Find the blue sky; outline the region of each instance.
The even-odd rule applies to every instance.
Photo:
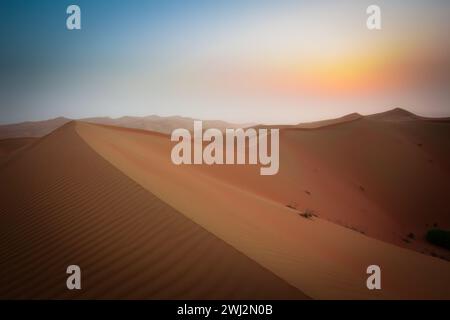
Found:
[[[323,119],[352,112],[369,113],[401,106],[416,113],[434,116],[450,116],[449,91],[450,42],[446,33],[450,28],[450,4],[446,1],[375,1],[382,7],[383,31],[369,33],[365,27],[365,8],[374,1],[265,1],[201,0],[193,1],[83,0],[77,1],[53,0],[2,0],[0,14],[0,85],[0,123],[45,119],[60,116],[76,118],[95,116],[151,115],[180,115],[201,118],[212,118],[238,122],[296,122]],[[80,5],[82,13],[82,31],[66,31],[66,9],[69,4]]]

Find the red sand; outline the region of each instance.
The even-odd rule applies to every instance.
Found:
[[[424,119],[402,110],[397,109],[382,114],[364,117],[357,115],[307,125],[283,126],[280,133],[280,172],[274,176],[259,176],[259,165],[231,166],[175,166],[170,161],[171,142],[169,136],[152,132],[77,122],[68,124],[33,143],[0,142],[0,150],[8,150],[7,161],[0,162],[2,205],[0,209],[0,298],[244,298],[393,299],[424,298],[450,299],[450,263],[429,254],[450,258],[449,252],[424,242],[424,233],[435,224],[443,228],[450,228],[450,121],[443,119]],[[69,292],[65,287],[65,268],[70,264],[79,264],[83,269],[82,292]],[[382,291],[369,291],[366,287],[366,267],[372,264],[380,265],[382,272]],[[319,216],[308,220],[299,215],[307,209]]]

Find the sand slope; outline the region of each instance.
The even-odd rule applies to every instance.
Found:
[[[36,140],[35,138],[13,138],[9,139],[4,139],[0,140],[0,160],[23,148],[30,144]]]
[[[425,120],[399,109],[383,114],[337,123],[314,129],[298,128],[294,126],[282,128],[280,134],[280,169],[277,175],[260,177],[258,166],[201,166],[202,172],[240,188],[301,211],[312,210],[322,218],[381,240],[431,255],[438,255],[450,260],[450,252],[428,244],[424,239],[426,232],[435,225],[444,228],[450,228],[450,141],[450,121]]]
[[[92,150],[76,133],[74,123],[69,123],[34,144],[12,160],[0,165],[0,173],[2,201],[0,209],[0,298],[222,298],[307,298],[302,293],[184,216],[128,178]],[[77,263],[82,269],[82,291],[69,291],[65,288],[66,266]]]
[[[450,278],[450,266],[448,262],[380,241],[322,219],[310,220],[300,217],[297,210],[286,207],[286,203],[294,195],[300,195],[299,201],[308,197],[320,195],[316,203],[324,203],[330,211],[318,212],[322,214],[343,214],[343,219],[359,218],[361,213],[354,211],[355,204],[367,207],[370,212],[367,216],[368,221],[375,224],[374,228],[385,225],[389,228],[397,227],[397,219],[389,212],[375,204],[370,197],[356,195],[361,192],[357,183],[355,188],[343,188],[349,181],[341,182],[333,167],[322,172],[323,166],[318,167],[321,173],[318,177],[314,170],[303,172],[303,164],[312,169],[318,165],[316,153],[303,153],[301,146],[306,144],[298,141],[297,130],[283,132],[285,145],[280,146],[285,173],[270,177],[260,177],[258,168],[252,166],[214,167],[198,166],[174,166],[170,160],[171,144],[167,136],[134,130],[77,123],[77,131],[89,145],[111,163],[145,188],[200,225],[313,298],[363,299],[368,298],[450,298],[450,288],[444,280]],[[365,285],[367,265],[379,264],[383,272],[383,291],[368,291]],[[304,181],[321,188],[322,193],[315,189],[309,194],[305,193],[303,186],[295,185]],[[350,121],[344,125],[356,125],[359,121]],[[295,147],[285,147],[293,142]],[[312,154],[307,157],[299,156],[304,154]],[[328,128],[342,128],[342,125]],[[342,193],[332,194],[342,189]],[[350,212],[344,211],[346,205]],[[280,198],[288,194],[287,198]]]

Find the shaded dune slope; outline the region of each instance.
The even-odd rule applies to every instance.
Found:
[[[12,138],[10,139],[1,139],[0,142],[0,161],[2,161],[15,152],[20,150],[34,142],[37,138]]]
[[[0,298],[207,298],[233,299],[242,298],[306,298],[305,295],[184,216],[124,175],[97,154],[77,135],[72,122],[60,128],[25,150],[20,156],[0,166],[2,204],[0,210]],[[66,289],[66,267],[72,264],[78,264],[82,270],[82,291],[70,291]]]

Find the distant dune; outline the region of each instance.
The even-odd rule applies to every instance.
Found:
[[[0,210],[0,270],[0,297],[81,298],[228,298],[401,299],[450,299],[450,288],[444,279],[450,278],[450,252],[425,243],[425,232],[435,226],[450,229],[450,120],[421,118],[400,108],[376,115],[364,116],[356,114],[308,125],[282,126],[280,132],[280,172],[273,176],[259,176],[259,166],[176,166],[170,161],[171,142],[168,134],[78,121],[69,123],[42,138],[15,150],[9,160],[0,164],[1,193],[5,201]],[[74,293],[64,290],[65,266],[78,263],[84,271],[84,290]],[[366,268],[373,263],[382,268],[382,291],[366,289]]]
[[[163,117],[152,115],[153,116],[141,117],[133,117],[109,118],[106,117],[102,118],[92,118],[82,119],[82,121],[100,124],[110,125],[130,128],[146,130],[169,134],[174,130],[178,128],[185,128],[193,131],[193,123],[195,119],[191,118],[176,116]],[[222,130],[229,128],[243,128],[251,126],[253,124],[235,124],[217,120],[203,120],[203,128],[207,129],[210,128],[216,128]]]
[[[294,125],[264,125],[252,123],[240,123],[242,124],[231,123],[219,120],[203,120],[203,129],[214,128],[222,130],[229,128],[245,128],[249,127],[284,128],[313,129],[326,127],[354,121],[362,118],[366,118],[375,120],[390,119],[389,121],[396,121],[400,119],[417,119],[440,122],[450,121],[450,118],[430,118],[420,117],[402,109],[397,108],[386,112],[367,116],[363,116],[357,113],[349,114],[338,118],[305,123],[301,123]],[[187,117],[175,116],[169,116],[165,117],[154,115],[141,117],[133,116],[126,116],[117,118],[103,117],[96,117],[77,119],[76,120],[85,122],[152,131],[169,134],[175,129],[180,128],[186,128],[193,131],[193,123],[196,119]],[[51,132],[61,126],[74,120],[62,117],[41,121],[31,121],[13,124],[0,125],[0,140],[12,138],[37,137],[41,137]]]
[[[29,137],[41,137],[51,132],[61,126],[67,123],[72,120],[62,117],[41,121],[31,121],[13,124],[0,125],[0,139],[16,138]]]
[[[349,122],[357,120],[363,118],[363,116],[357,113],[353,113],[337,118],[310,122],[300,123],[292,125],[280,124],[271,125],[263,124],[259,124],[252,126],[257,129],[262,128],[266,128],[271,129],[269,128],[284,129],[303,129],[307,130],[312,129],[316,129],[331,126],[338,125]]]
[[[406,110],[400,108],[397,108],[383,112],[371,115],[366,116],[366,118],[374,120],[384,121],[391,122],[408,121],[412,121],[422,119],[421,117],[414,114]]]
[[[143,117],[134,117],[128,116],[117,118],[103,117],[85,118],[79,120],[92,123],[110,125],[138,129],[154,131],[164,133],[171,133],[174,129],[181,128],[186,128],[193,131],[193,123],[195,119],[186,117],[174,116],[162,117],[154,115]],[[59,117],[51,120],[25,122],[14,124],[0,125],[0,139],[16,138],[23,137],[41,137],[49,133],[72,120],[64,117]],[[223,130],[226,128],[243,128],[255,125],[250,123],[246,124],[235,124],[217,120],[203,120],[203,128],[217,128]]]
[[[292,127],[308,129],[319,128],[328,126],[338,124],[344,123],[352,121],[357,120],[364,117],[357,113],[352,113],[339,118],[319,121],[306,123],[300,123]]]

